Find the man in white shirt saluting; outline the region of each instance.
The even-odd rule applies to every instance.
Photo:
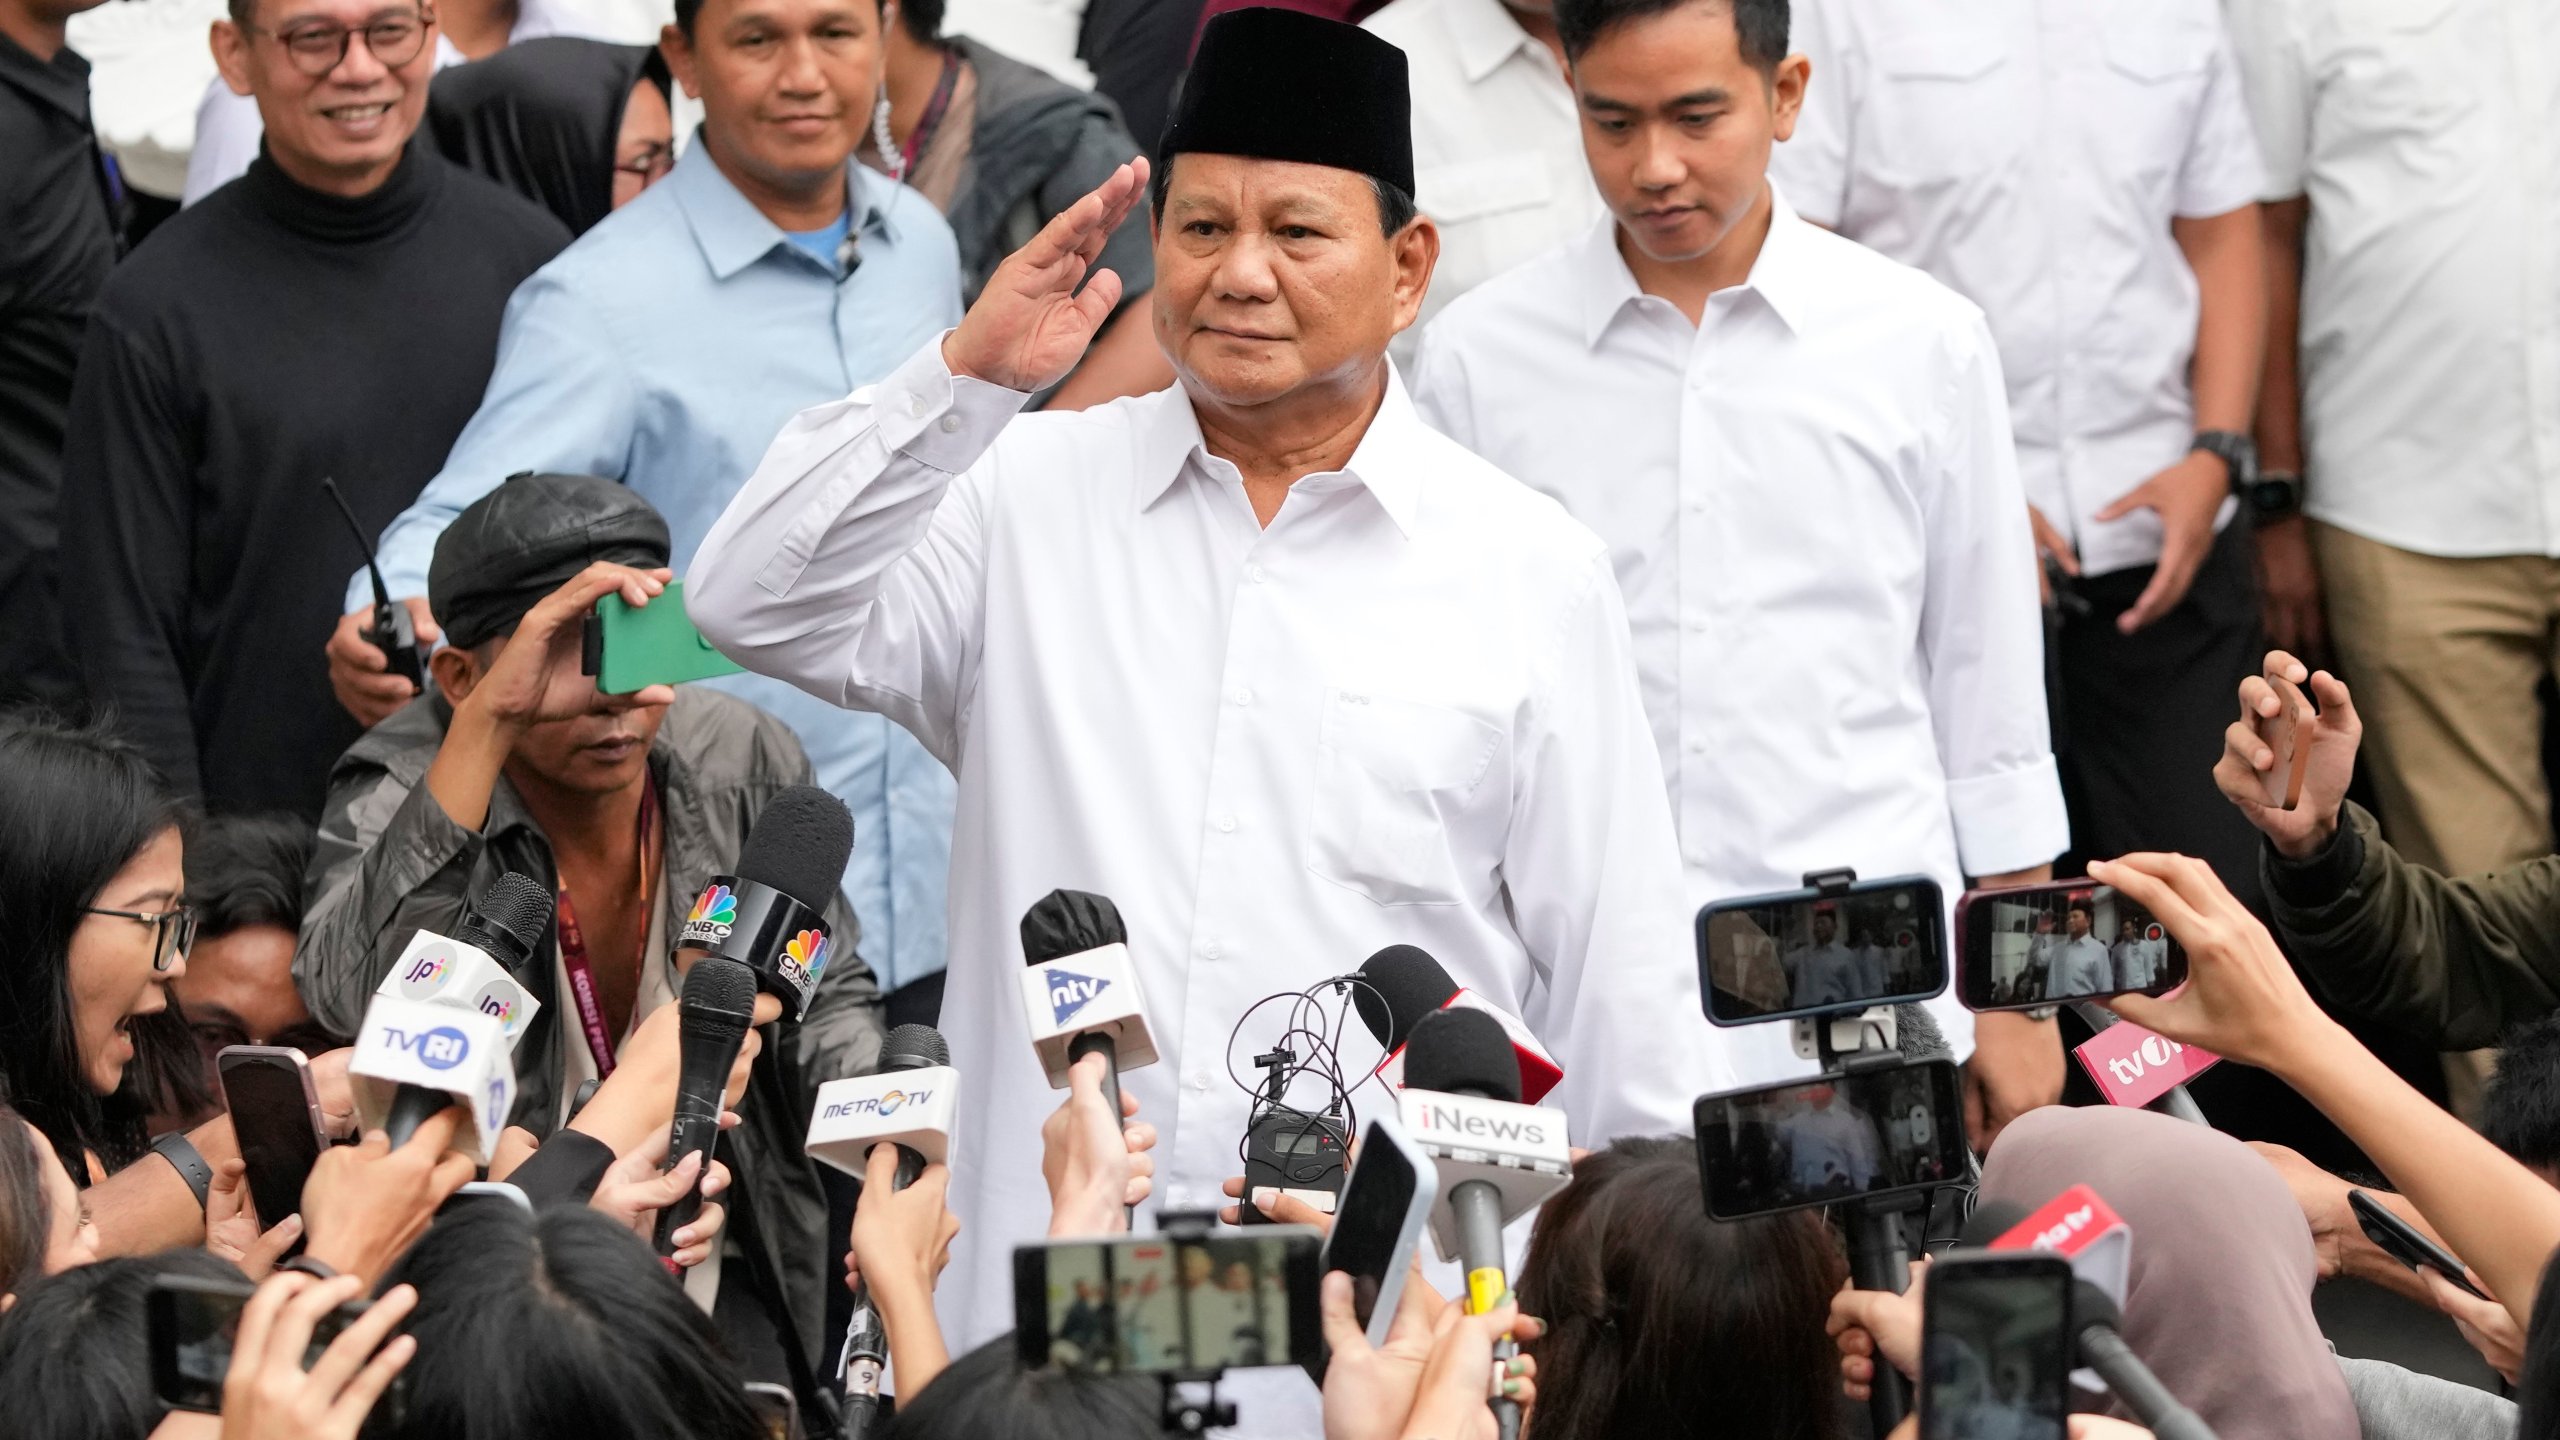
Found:
[[[1937,282],[1802,222],[1766,177],[1772,144],[1789,136],[1808,81],[1806,60],[1788,54],[1786,0],[1558,0],[1555,13],[1580,107],[1585,154],[1610,213],[1579,240],[1463,295],[1423,332],[1416,402],[1437,426],[1564,505],[1608,539],[1628,601],[1646,705],[1674,802],[1691,904],[1797,885],[1804,873],[1849,865],[1868,879],[1923,871],[1953,900],[1969,874],[1995,884],[2042,878],[2068,837],[2046,723],[2036,585],[1998,358],[1981,311]],[[1972,1141],[1983,1146],[2012,1115],[2059,1098],[2063,1060],[2050,1024],[2011,1014],[1973,1018],[1946,997],[1932,1007],[1968,1069]],[[1732,1041],[1748,1080],[1803,1071],[1783,1027],[1761,1027]],[[1846,998],[1798,969],[1797,1001]]]
[[[958,775],[946,1031],[967,1085],[951,1202],[972,1240],[942,1292],[958,1344],[976,1344],[1011,1321],[1007,1248],[1040,1232],[1048,1205],[1031,1157],[1053,1099],[1032,1054],[1018,1003],[1018,918],[1053,886],[1108,893],[1124,912],[1161,1062],[1123,1077],[1159,1129],[1157,1195],[1168,1208],[1214,1207],[1236,1157],[1249,1097],[1229,1081],[1225,1043],[1252,1001],[1348,971],[1386,942],[1422,945],[1464,985],[1517,1009],[1565,1063],[1561,1103],[1577,1143],[1688,1127],[1692,1099],[1732,1080],[1700,1009],[1672,830],[1605,545],[1557,508],[1422,424],[1384,357],[1388,338],[1413,320],[1437,253],[1432,223],[1413,214],[1403,55],[1372,35],[1296,12],[1249,8],[1210,23],[1161,151],[1152,325],[1181,383],[1080,413],[1014,417],[1028,396],[1070,371],[1120,293],[1116,276],[1088,270],[1116,221],[1143,198],[1144,165],[1125,168],[1004,264],[958,328],[875,386],[794,419],[704,543],[688,576],[689,611],[707,636],[744,664],[907,726]]]

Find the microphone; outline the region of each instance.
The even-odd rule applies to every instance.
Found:
[[[1122,1118],[1119,1072],[1154,1063],[1159,1056],[1148,1028],[1137,972],[1127,949],[1127,929],[1114,903],[1102,895],[1060,889],[1046,895],[1026,912],[1020,926],[1027,966],[1021,983],[1025,1016],[1040,1063],[1053,1089],[1067,1089],[1069,1068],[1085,1055],[1099,1053],[1107,1058],[1102,1092],[1116,1124]]]
[[[687,972],[679,1004],[679,1069],[667,1156],[661,1170],[674,1168],[687,1154],[700,1155],[707,1166],[718,1133],[727,1082],[752,1021],[758,983],[755,973],[737,961],[714,955],[697,960]],[[702,1203],[698,1176],[694,1185],[658,1213],[654,1239],[661,1259],[675,1254],[674,1233],[697,1217]]]
[[[2215,1432],[2166,1388],[2120,1336],[2121,1309],[2103,1290],[2085,1280],[2075,1282],[2070,1320],[2081,1360],[2105,1379],[2108,1388],[2133,1412],[2137,1420],[2162,1440],[2216,1440]]]
[[[453,1147],[485,1166],[510,1111],[515,1093],[515,1072],[501,1020],[477,1010],[378,994],[366,1011],[348,1071],[363,1126],[384,1129],[395,1147],[407,1142],[421,1124],[450,1105],[464,1105],[473,1122],[457,1131]]]
[[[835,896],[854,843],[853,819],[842,801],[816,786],[794,785],[777,792],[754,821],[733,874],[713,876],[683,923],[677,945],[742,963],[754,974],[758,988],[782,1000],[791,1019],[804,1017],[828,960],[832,941],[824,910]]]
[[[866,1173],[870,1152],[879,1144],[895,1144],[899,1153],[892,1188],[903,1189],[914,1182],[926,1165],[946,1159],[958,1082],[945,1039],[931,1026],[907,1023],[891,1031],[883,1045],[880,1072],[869,1076],[830,1082],[819,1090],[805,1150],[813,1158],[860,1178]],[[877,1417],[881,1376],[888,1359],[888,1338],[865,1284],[858,1286],[837,1370],[844,1397],[839,1432],[841,1440],[862,1440]]]
[[[516,978],[527,966],[555,902],[551,890],[523,874],[508,871],[467,907],[462,920],[451,937],[420,928],[377,989],[377,995],[474,1010],[498,1018],[510,1047],[517,1044],[542,1005]]]
[[[1463,1006],[1425,1014],[1407,1038],[1400,1116],[1410,1139],[1433,1158],[1444,1198],[1434,1202],[1433,1231],[1442,1259],[1456,1257],[1466,1273],[1466,1313],[1482,1314],[1496,1307],[1508,1293],[1502,1227],[1569,1180],[1569,1153],[1562,1115],[1518,1103],[1522,1080],[1511,1037],[1493,1017]],[[1491,1402],[1501,1440],[1517,1440],[1521,1418],[1518,1403],[1497,1396]],[[1517,1347],[1506,1337],[1497,1347],[1497,1359],[1509,1359]]]
[[[1356,972],[1361,983],[1352,986],[1354,1004],[1369,1031],[1387,1054],[1374,1072],[1393,1089],[1404,1086],[1405,1052],[1414,1028],[1426,1015],[1450,1008],[1471,1009],[1491,1016],[1503,1030],[1517,1057],[1519,1099],[1535,1105],[1563,1079],[1563,1071],[1522,1022],[1498,1005],[1457,985],[1438,961],[1421,948],[1400,943],[1377,951]]]

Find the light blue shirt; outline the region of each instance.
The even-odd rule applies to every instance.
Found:
[[[860,217],[858,261],[849,275],[798,245],[733,187],[698,143],[662,182],[597,226],[522,284],[508,304],[489,390],[439,474],[382,537],[380,559],[393,595],[423,595],[435,539],[461,510],[516,472],[585,473],[624,479],[665,515],[678,574],[791,416],[879,380],[961,316],[959,263],[953,236],[929,200],[856,164],[849,167]],[[946,887],[955,786],[951,775],[900,727],[879,715],[849,712],[773,679],[740,674],[703,682],[761,705],[793,728],[811,758],[818,782],[846,801],[856,820],[856,845],[843,882],[862,929],[859,950],[886,990],[941,971],[945,961]],[[361,575],[349,583],[349,610],[370,602]]]

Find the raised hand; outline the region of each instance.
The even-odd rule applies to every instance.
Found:
[[[1037,235],[1000,265],[943,347],[943,359],[953,372],[1026,393],[1046,389],[1072,371],[1123,295],[1122,279],[1110,270],[1094,268],[1108,239],[1146,193],[1150,165],[1143,157],[1120,166],[1103,184],[1052,219]]]
[[[2266,656],[2263,673],[2243,679],[2239,688],[2240,716],[2226,731],[2224,753],[2213,770],[2217,786],[2283,854],[2300,859],[2322,848],[2335,830],[2361,737],[2361,722],[2346,685],[2329,671],[2312,672],[2292,654],[2277,649]],[[2280,754],[2275,740],[2286,709],[2296,703],[2305,685],[2318,707],[2317,718],[2300,725],[2299,735],[2308,737],[2311,749],[2299,804],[2290,812],[2282,808],[2282,793],[2290,779],[2290,754]]]

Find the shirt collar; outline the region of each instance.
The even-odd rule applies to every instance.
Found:
[[[1445,12],[1462,72],[1469,84],[1479,84],[1515,55],[1527,50],[1538,60],[1550,60],[1542,45],[1514,20],[1500,0],[1454,0]]]
[[[1769,231],[1742,288],[1757,294],[1790,330],[1800,334],[1810,318],[1816,280],[1807,264],[1806,247],[1815,241],[1811,226],[1797,215],[1773,180],[1768,183],[1772,214]],[[1584,278],[1583,329],[1587,346],[1596,346],[1620,311],[1644,296],[1618,248],[1616,218],[1606,212],[1580,243],[1579,257]]]
[[[1429,442],[1425,427],[1393,363],[1389,363],[1386,396],[1341,474],[1367,489],[1402,535],[1411,538],[1418,518],[1420,480],[1429,459],[1420,448]],[[1137,509],[1148,510],[1172,488],[1196,455],[1207,456],[1197,417],[1186,393],[1178,384],[1154,397],[1154,413],[1140,422],[1147,427],[1138,440]]]
[[[710,155],[698,132],[665,183],[671,188],[716,279],[725,281],[779,247],[790,247],[789,237],[731,183]],[[847,162],[852,201],[860,208],[858,230],[864,236],[895,244],[899,235],[889,215],[899,187],[858,164]]]
[[[91,70],[89,62],[66,43],[51,61],[40,60],[7,36],[0,34],[0,82],[9,84],[87,128],[89,124],[89,82]]]

